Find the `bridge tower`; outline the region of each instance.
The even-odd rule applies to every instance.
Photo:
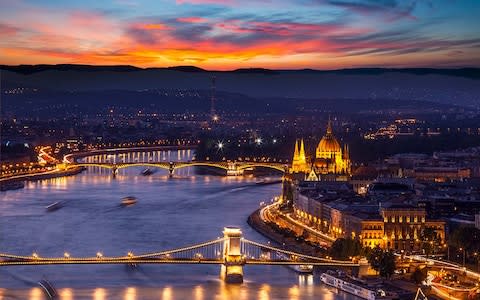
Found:
[[[240,228],[234,227],[225,227],[223,232],[225,240],[223,247],[223,258],[224,262],[221,268],[221,278],[227,283],[243,283],[243,265],[245,264],[245,260],[241,252],[241,243],[242,233]]]

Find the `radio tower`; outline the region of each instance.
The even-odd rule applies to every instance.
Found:
[[[216,85],[216,77],[213,75],[211,78],[211,103],[210,112],[211,120],[215,122],[218,121],[219,118],[215,111],[215,103]]]

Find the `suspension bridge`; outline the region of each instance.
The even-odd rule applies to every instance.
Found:
[[[220,275],[223,280],[228,283],[243,283],[243,266],[248,265],[307,265],[343,268],[353,268],[361,266],[352,261],[335,260],[301,254],[252,241],[243,238],[240,228],[232,227],[225,227],[221,238],[185,247],[158,252],[137,255],[131,252],[124,256],[112,257],[104,256],[101,252],[91,257],[74,257],[67,253],[60,257],[41,257],[35,253],[29,256],[0,253],[0,266],[36,265],[99,264],[124,264],[128,265],[147,264],[215,264],[221,266]]]

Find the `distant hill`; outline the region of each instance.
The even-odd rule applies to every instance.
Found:
[[[183,66],[164,68],[140,68],[132,66],[96,66],[63,64],[65,65],[38,65],[0,66],[3,91],[24,87],[42,90],[86,92],[95,92],[116,90],[131,91],[139,91],[157,89],[202,91],[210,88],[212,75],[216,76],[216,89],[223,92],[243,95],[253,98],[292,99],[314,99],[320,101],[324,99],[362,99],[402,101],[423,101],[464,106],[480,107],[480,68],[445,69],[413,68],[398,69],[386,68],[369,68],[330,70],[272,70],[259,68],[241,69],[230,71],[210,71],[192,66]]]
[[[91,65],[71,64],[60,64],[54,65],[40,64],[38,65],[20,65],[16,66],[0,65],[0,70],[6,70],[18,73],[25,74],[31,74],[39,72],[54,70],[59,71],[86,71],[91,72],[102,71],[125,72],[143,70],[140,68],[128,65],[108,66],[95,66]]]
[[[142,68],[129,65],[94,65],[72,64],[58,64],[54,65],[42,64],[37,65],[19,65],[15,66],[5,65],[0,65],[0,69],[25,74],[30,74],[39,72],[52,70],[61,71],[87,71],[91,72],[98,71],[127,72],[146,70],[169,70],[185,72],[204,72],[227,73],[254,73],[259,74],[300,73],[317,73],[332,74],[355,75],[379,75],[387,73],[403,73],[417,75],[431,75],[431,74],[462,77],[476,79],[480,79],[480,68],[457,68],[453,69],[435,68],[358,68],[346,69],[324,70],[309,69],[291,70],[276,70],[261,68],[243,68],[230,71],[223,71],[207,70],[194,66],[155,67],[147,68]]]

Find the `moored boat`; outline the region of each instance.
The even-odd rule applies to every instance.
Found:
[[[320,280],[325,284],[338,288],[338,289],[364,299],[370,300],[381,299],[381,297],[377,297],[377,293],[373,290],[370,290],[359,281],[358,281],[353,278],[339,272],[333,272],[329,271],[320,275]]]
[[[144,176],[148,176],[153,174],[155,172],[153,171],[149,168],[147,168],[140,173]]]
[[[58,202],[55,202],[45,207],[47,211],[51,212],[54,211],[55,211],[63,207],[64,205],[65,204],[61,201],[56,201]]]
[[[264,185],[277,184],[282,182],[282,180],[280,179],[265,179],[263,180],[258,181],[257,180],[256,185]]]
[[[314,267],[313,265],[307,265],[301,264],[303,265],[289,265],[289,267],[298,273],[305,274],[309,274],[313,273]]]
[[[135,197],[131,196],[127,196],[127,197],[122,198],[121,205],[124,206],[128,206],[133,205],[137,203],[137,199]]]
[[[42,288],[44,292],[46,297],[49,299],[57,299],[58,297],[58,293],[54,286],[47,280],[45,279],[43,279],[38,282],[38,283]]]
[[[296,265],[287,265],[287,267],[298,273],[305,274],[309,274],[313,273],[314,267],[313,265],[307,264],[300,264]],[[282,253],[280,256],[281,257],[287,260],[291,259],[287,256],[288,255]]]

